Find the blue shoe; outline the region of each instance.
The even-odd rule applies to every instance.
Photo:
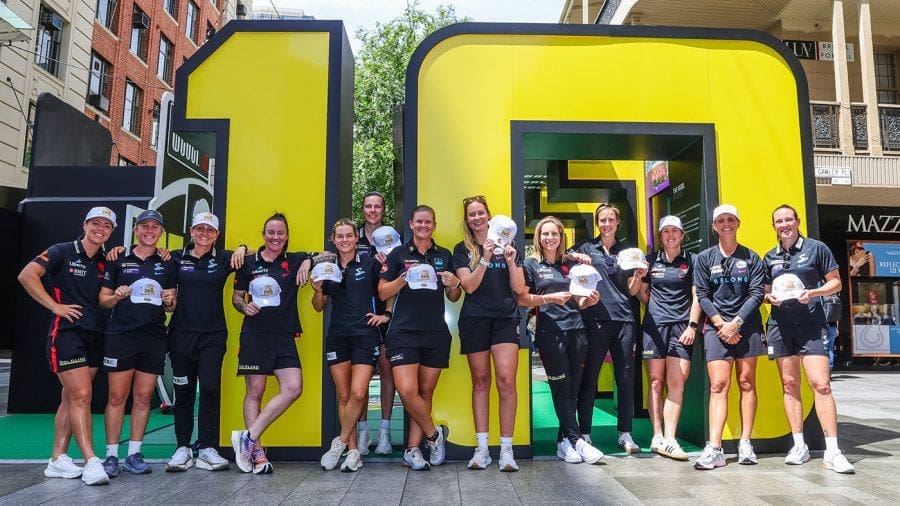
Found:
[[[145,474],[153,472],[151,466],[145,462],[141,453],[134,453],[136,454],[129,455],[122,466],[123,470],[133,474]]]
[[[109,477],[113,478],[117,476],[119,472],[119,459],[115,456],[108,456],[103,462],[103,466],[104,470]]]

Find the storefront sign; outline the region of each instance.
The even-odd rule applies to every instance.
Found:
[[[848,214],[847,228],[845,232],[883,233],[900,234],[900,215],[868,214]]]
[[[833,61],[834,55],[833,46],[833,42],[819,41],[789,40],[784,40],[785,45],[792,51],[797,58],[802,59],[812,60]],[[855,61],[855,55],[853,43],[846,43],[847,59],[850,63]]]

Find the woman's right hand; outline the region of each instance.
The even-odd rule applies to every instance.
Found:
[[[322,286],[324,281],[315,281],[311,279],[310,283],[313,289],[316,293],[321,293],[322,291]]]
[[[128,285],[121,285],[115,289],[114,294],[117,301],[122,300],[130,296],[132,292],[132,288]]]
[[[108,251],[106,255],[106,261],[113,262],[117,260],[118,256],[126,251],[126,248],[122,246],[115,246]]]
[[[564,291],[562,292],[557,292],[543,295],[545,303],[549,303],[558,304],[560,305],[565,304],[570,300],[572,296],[571,292]]]
[[[253,302],[243,305],[243,313],[247,316],[254,316],[258,314],[261,308]]]
[[[567,255],[570,259],[581,264],[588,265],[592,265],[591,257],[588,254],[572,252]]]
[[[487,238],[482,246],[482,258],[489,261],[493,256],[493,252],[496,246],[493,240]]]

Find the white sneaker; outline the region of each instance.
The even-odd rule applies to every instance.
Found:
[[[220,456],[215,448],[210,447],[200,449],[195,463],[197,468],[212,471],[228,470],[230,467],[228,460]]]
[[[444,461],[446,456],[445,451],[445,446],[446,438],[449,432],[448,426],[441,425],[436,427],[438,435],[437,438],[434,442],[427,442],[430,452],[429,459],[429,463],[433,466],[441,465]]]
[[[430,469],[429,463],[424,458],[420,449],[417,447],[415,448],[410,448],[405,450],[403,459],[406,465],[408,465],[412,470],[421,471],[426,471]]]
[[[568,463],[579,463],[583,462],[583,458],[572,446],[568,438],[563,438],[563,440],[558,443],[557,456],[561,459]]]
[[[96,456],[87,461],[83,469],[81,476],[82,481],[88,486],[105,484],[109,483],[109,478],[104,469],[102,461]]]
[[[823,467],[841,474],[855,474],[855,468],[840,451],[831,452],[825,451],[823,459]]]
[[[501,446],[500,458],[498,463],[500,471],[507,472],[514,472],[520,470],[514,458],[513,450],[511,446]]]
[[[357,448],[361,456],[368,455],[369,451],[370,439],[370,434],[368,430],[361,431],[357,431]]]
[[[711,470],[717,467],[722,467],[726,465],[726,460],[722,449],[713,447],[711,443],[707,443],[700,456],[694,463],[694,468],[700,470]]]
[[[652,437],[650,445],[651,452],[659,454],[663,454],[666,445],[666,441],[662,434],[657,434]]]
[[[70,457],[65,454],[61,454],[55,459],[50,459],[47,466],[44,471],[45,477],[52,478],[61,478],[72,479],[81,477],[83,471],[82,467],[76,465]]]
[[[679,461],[687,461],[689,458],[686,452],[681,447],[677,440],[664,440],[662,449],[658,451],[659,454],[673,459]]]
[[[339,435],[332,440],[330,448],[320,459],[320,463],[324,470],[332,470],[338,465],[340,458],[347,446],[347,444],[342,442]]]
[[[364,466],[361,457],[361,452],[357,449],[352,449],[347,452],[346,457],[340,468],[341,472],[355,472]]]
[[[626,432],[619,435],[617,442],[618,446],[626,453],[640,453],[640,448],[633,440],[630,434]]]
[[[477,470],[486,469],[492,462],[488,449],[484,447],[477,446],[471,459],[468,464],[468,469]]]
[[[393,453],[393,446],[391,442],[390,435],[390,431],[387,429],[379,429],[378,438],[378,443],[375,449],[375,454],[388,455]]]
[[[740,440],[738,448],[738,463],[745,465],[754,465],[758,463],[757,457],[749,440]]]
[[[166,472],[183,472],[190,468],[194,465],[192,452],[190,448],[184,446],[176,448],[176,451],[167,463],[165,469]]]
[[[585,440],[588,444],[592,445],[592,440],[590,434],[582,434],[581,436],[583,440]]]
[[[584,439],[580,439],[576,444],[575,448],[579,455],[581,456],[585,463],[594,464],[604,457],[604,454],[598,449],[587,443]]]
[[[790,465],[800,465],[810,460],[810,453],[807,445],[803,444],[802,446],[793,446],[784,459],[784,463]]]

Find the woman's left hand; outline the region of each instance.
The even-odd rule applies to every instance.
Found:
[[[301,263],[301,264],[296,277],[296,282],[298,286],[302,286],[306,284],[308,280],[308,275],[311,268],[312,261],[308,258]]]
[[[511,244],[504,247],[504,257],[508,266],[515,265],[517,255],[517,251],[515,247],[514,248]]]
[[[583,309],[594,305],[599,302],[600,298],[600,293],[596,290],[592,290],[590,295],[581,298],[578,305],[580,309]]]
[[[391,319],[385,315],[380,315],[372,313],[367,313],[366,315],[368,319],[367,325],[376,327],[387,323]]]
[[[237,248],[233,253],[231,258],[230,263],[232,269],[237,270],[241,268],[244,263],[245,258],[247,253],[247,247],[242,245]]]
[[[808,304],[811,298],[811,295],[809,289],[805,289],[800,292],[800,293],[797,300],[801,304]]]
[[[112,248],[107,252],[106,257],[106,261],[113,262],[117,260],[118,256],[126,251],[126,248],[122,246],[117,246]]]
[[[448,271],[443,271],[439,273],[442,279],[442,283],[447,287],[453,287],[453,288],[457,287],[460,282],[459,278],[455,276],[452,272]]]
[[[696,334],[696,329],[687,326],[678,338],[678,342],[684,345],[692,345],[694,342]]]
[[[167,261],[171,259],[171,252],[166,248],[157,248],[157,253],[163,261]]]

